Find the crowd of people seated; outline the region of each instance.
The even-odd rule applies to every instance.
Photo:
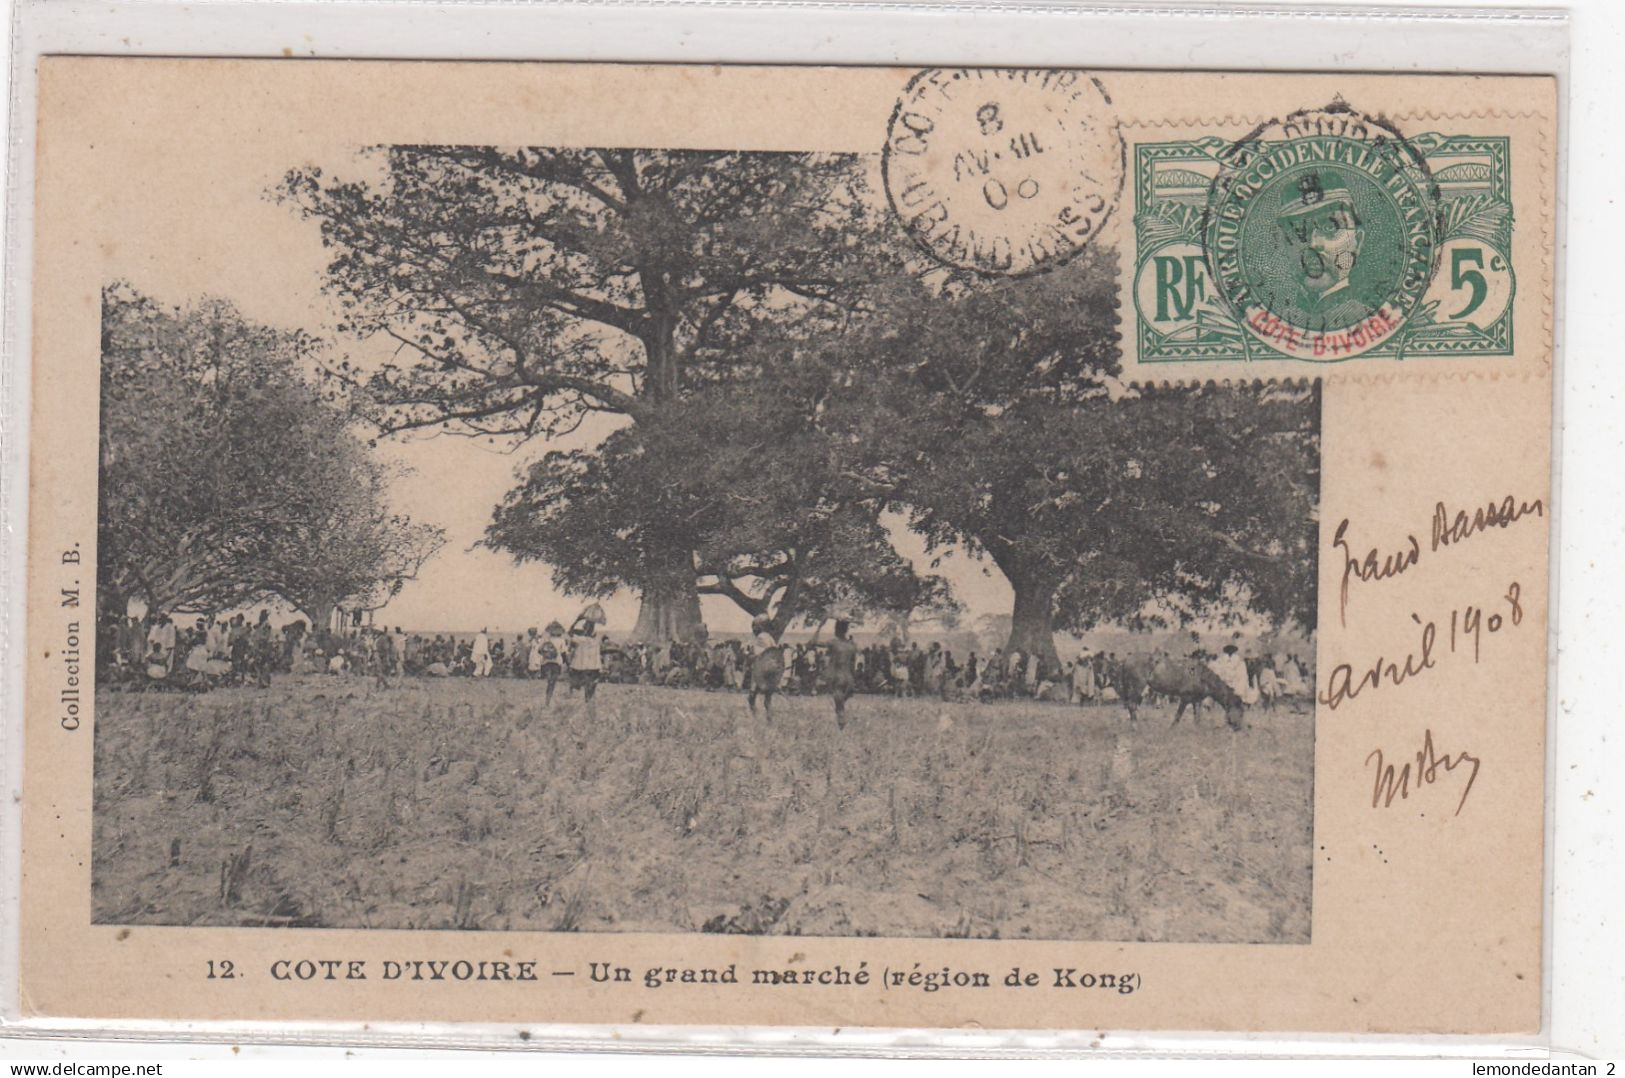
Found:
[[[400,628],[355,627],[346,633],[311,629],[301,620],[275,628],[263,610],[255,621],[240,613],[217,619],[198,617],[183,625],[164,614],[130,618],[105,626],[98,657],[104,684],[202,689],[224,684],[269,684],[272,674],[315,673],[370,676],[383,680],[402,677],[534,678],[547,681],[548,697],[564,672],[592,670],[595,681],[748,692],[758,645],[743,640],[623,644],[578,623],[569,631],[558,621],[511,636],[481,631],[472,635],[409,633]],[[1003,647],[960,655],[937,641],[924,646],[895,639],[859,648],[854,666],[856,692],[907,698],[986,701],[1025,698],[1080,704],[1116,700],[1123,660],[1115,652],[1087,649],[1058,660]],[[1307,674],[1297,656],[1286,652],[1242,654],[1239,643],[1227,644],[1219,655],[1207,652],[1194,639],[1187,655],[1209,665],[1247,704],[1269,704],[1309,692]],[[784,675],[778,693],[811,696],[822,689],[827,646],[815,640],[782,644]],[[582,651],[588,640],[596,645],[589,661]]]

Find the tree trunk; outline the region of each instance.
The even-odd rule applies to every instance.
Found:
[[[334,606],[333,602],[323,601],[312,602],[302,611],[309,615],[311,620],[309,631],[314,634],[331,631]]]
[[[642,593],[638,618],[628,642],[665,644],[674,641],[687,643],[704,642],[706,631],[700,609],[699,598],[694,585],[674,593],[649,590]]]
[[[1015,594],[1010,635],[1006,647],[1007,651],[1020,651],[1023,655],[1036,656],[1042,660],[1046,673],[1058,670],[1060,665],[1053,635],[1053,603],[1056,583],[1041,577],[1030,577],[1017,574],[1009,577]]]
[[[642,593],[639,615],[629,640],[634,643],[704,642],[706,632],[700,608],[697,584],[692,575],[692,552],[671,552],[671,564],[678,567],[673,577],[688,576],[687,583],[670,589],[645,589]],[[671,311],[666,283],[657,267],[640,266],[640,280],[649,312],[648,324],[641,337],[645,352],[645,376],[642,397],[658,404],[675,399],[678,395],[681,373],[675,338],[676,317]]]

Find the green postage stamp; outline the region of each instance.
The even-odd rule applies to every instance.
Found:
[[[1131,146],[1135,252],[1134,309],[1139,361],[1144,363],[1281,359],[1333,362],[1359,357],[1498,356],[1513,352],[1512,194],[1509,138],[1430,131],[1404,136],[1387,121],[1364,117],[1340,102],[1262,125],[1238,141],[1214,137],[1135,143]]]

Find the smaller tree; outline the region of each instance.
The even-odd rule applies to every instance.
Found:
[[[418,523],[389,509],[388,485],[406,472],[404,468],[390,468],[373,459],[360,440],[349,435],[335,446],[325,466],[324,486],[306,514],[294,520],[266,555],[276,594],[310,618],[313,627],[328,625],[334,609],[373,610],[384,607],[445,543],[443,529]]]
[[[315,618],[324,604],[396,588],[440,545],[439,532],[393,515],[386,509],[389,472],[373,461],[343,412],[326,402],[306,378],[320,345],[305,333],[276,330],[248,322],[228,303],[206,299],[186,308],[166,308],[122,284],[103,292],[98,550],[99,603],[103,616],[121,616],[131,598],[153,610],[211,612],[273,597],[284,597]]]

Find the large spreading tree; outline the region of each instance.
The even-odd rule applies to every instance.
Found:
[[[699,386],[760,375],[761,343],[840,323],[854,307],[870,272],[862,222],[874,215],[874,200],[865,195],[865,164],[853,156],[652,150],[395,146],[383,151],[384,175],[378,182],[333,180],[314,167],[291,172],[282,194],[318,223],[331,255],[326,284],[346,309],[345,331],[389,344],[389,360],[335,369],[359,407],[386,433],[420,429],[507,440],[558,437],[599,412],[646,424]],[[643,592],[636,639],[692,639],[702,634],[693,548],[678,531],[641,537],[637,573],[622,577]]]
[[[388,471],[371,457],[345,412],[327,402],[308,378],[319,345],[304,333],[281,331],[250,323],[228,303],[207,299],[185,308],[168,308],[122,284],[103,291],[97,572],[100,610],[119,617],[132,599],[157,612],[214,612],[274,597],[285,599],[319,623],[334,605],[397,589],[441,544],[440,532],[391,513],[386,506]]]
[[[933,545],[964,544],[992,559],[1015,592],[1008,647],[1055,661],[1054,630],[1082,630],[1104,620],[1137,626],[1150,617],[1230,616],[1250,608],[1278,622],[1312,625],[1318,485],[1318,393],[1313,385],[1209,385],[1141,388],[1114,399],[1105,393],[1065,406],[1039,400],[1017,401],[998,414],[966,422],[954,440],[923,457],[908,481],[914,524]]]

